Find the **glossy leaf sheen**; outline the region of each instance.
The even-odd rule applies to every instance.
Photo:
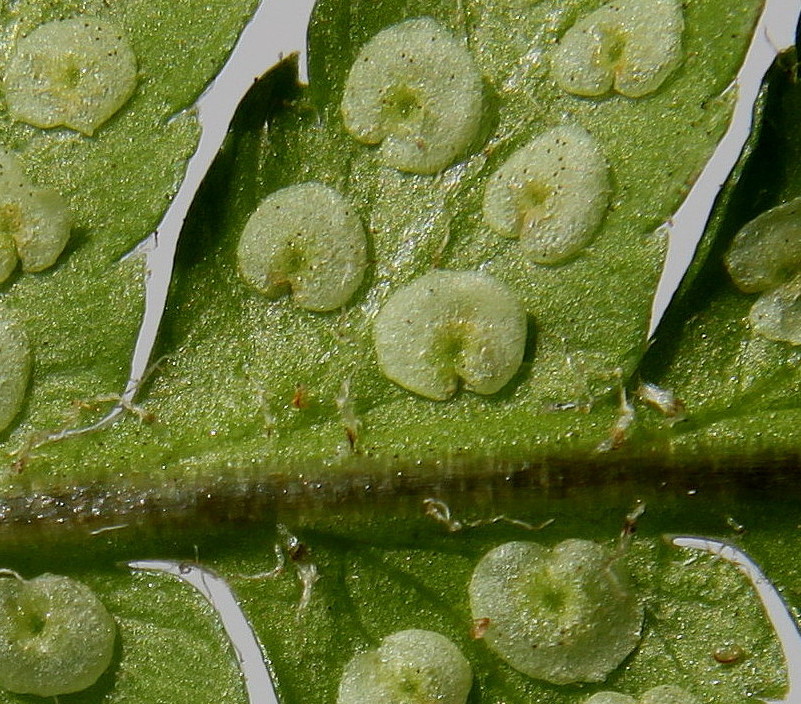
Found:
[[[384,2],[319,2],[310,30],[310,88],[298,87],[289,62],[270,73],[242,106],[225,149],[199,196],[184,236],[159,351],[165,360],[142,402],[158,423],[144,427],[134,418],[122,423],[110,438],[89,439],[51,452],[27,471],[37,486],[59,485],[47,469],[60,456],[86,479],[118,467],[124,485],[133,471],[203,481],[225,466],[228,477],[282,482],[298,472],[327,480],[364,472],[364,463],[409,462],[431,457],[446,464],[454,457],[517,457],[523,452],[590,453],[608,437],[618,411],[615,390],[633,369],[644,348],[651,298],[662,263],[665,242],[653,232],[673,211],[724,130],[732,99],[726,89],[741,58],[760,3],[721,7],[713,0],[699,0],[686,8],[685,62],[658,91],[642,101],[615,96],[593,101],[568,95],[552,81],[545,60],[523,60],[533,46],[548,50],[578,14],[593,5],[586,1],[536,3],[510,28],[508,6],[470,1],[457,13],[452,3]],[[487,102],[482,139],[464,159],[438,176],[407,174],[382,165],[375,148],[355,142],[342,125],[340,105],[347,74],[362,46],[383,27],[420,14],[433,17],[468,44],[482,73]],[[371,330],[377,312],[395,291],[434,268],[483,271],[511,289],[530,318],[521,368],[503,389],[487,397],[461,391],[444,405],[407,392],[380,373]],[[331,186],[352,202],[368,234],[371,255],[365,281],[339,315],[301,311],[287,297],[274,302],[247,288],[236,273],[236,245],[247,220],[266,194],[309,179]],[[547,128],[562,122],[566,112],[597,141],[609,167],[613,193],[610,208],[591,243],[577,256],[556,267],[527,262],[517,242],[493,233],[482,220],[482,202],[486,180],[514,151]],[[591,410],[590,414],[553,411],[562,406]],[[481,433],[466,419],[481,418]]]
[[[81,692],[59,697],[59,701],[80,704],[120,703],[159,704],[166,702],[191,702],[201,704],[243,704],[247,701],[233,656],[212,611],[194,592],[170,577],[128,574],[125,570],[108,565],[107,569],[93,567],[76,572],[74,567],[66,567],[74,577],[89,584],[115,619],[117,630],[117,643],[110,667],[93,686]],[[1,704],[27,704],[32,698],[0,690]],[[103,542],[101,538],[84,545],[86,551]],[[50,566],[59,560],[50,558]]]
[[[766,118],[758,143],[728,185],[703,242],[696,266],[696,284],[685,287],[657,333],[657,342],[647,360],[643,374],[650,380],[673,391],[685,404],[687,420],[668,429],[656,419],[644,416],[642,426],[645,439],[659,453],[670,447],[680,458],[711,454],[736,461],[752,461],[763,456],[779,457],[797,452],[801,355],[798,347],[797,296],[796,264],[792,252],[798,198],[801,193],[801,143],[795,117],[801,106],[801,94],[794,73],[793,53],[778,58],[764,90]],[[752,250],[751,269],[744,263],[747,250]]]
[[[565,457],[606,437],[617,410],[613,399],[597,404],[589,415],[545,412],[552,403],[583,401],[616,387],[619,366],[627,376],[641,351],[650,297],[632,295],[632,280],[646,290],[655,281],[664,248],[650,233],[672,211],[724,128],[730,104],[725,93],[758,7],[699,0],[687,6],[686,60],[661,91],[642,103],[612,97],[596,103],[553,93],[542,62],[522,61],[533,39],[551,46],[580,12],[598,3],[539,3],[519,22],[508,22],[509,3],[467,4],[356,0],[320,5],[312,36],[311,88],[298,87],[291,64],[284,64],[257,86],[239,113],[228,143],[200,195],[185,236],[160,350],[167,356],[144,401],[158,422],[149,427],[129,418],[109,433],[43,448],[20,476],[5,476],[10,493],[55,490],[95,478],[126,490],[181,495],[213,480],[274,482],[288,492],[314,483],[295,474],[310,466],[318,478],[355,469],[361,482],[372,456],[385,464],[402,453],[410,461],[433,456],[421,469],[423,477],[459,458],[515,453],[514,443],[548,442]],[[667,682],[684,687],[701,701],[722,704],[782,695],[784,677],[781,654],[750,587],[739,572],[720,561],[669,548],[660,536],[681,530],[728,535],[742,542],[795,601],[797,576],[786,556],[797,552],[797,531],[785,504],[694,503],[692,497],[663,489],[654,498],[649,524],[628,547],[619,541],[620,526],[635,497],[616,495],[611,504],[596,490],[562,502],[545,490],[469,506],[465,517],[489,520],[503,513],[536,524],[555,518],[536,538],[547,546],[582,537],[619,550],[646,610],[642,644],[602,685],[554,687],[505,666],[481,641],[472,639],[467,585],[480,556],[505,541],[530,539],[530,530],[502,524],[450,533],[422,513],[420,507],[328,516],[286,511],[289,528],[304,546],[274,579],[264,575],[274,567],[274,544],[286,538],[271,519],[207,537],[201,530],[181,548],[163,534],[145,546],[152,552],[194,554],[231,580],[271,659],[282,699],[287,704],[331,704],[344,668],[354,654],[376,648],[388,634],[410,629],[436,630],[459,646],[477,673],[469,703],[504,701],[581,704],[594,692],[612,689],[635,696]],[[431,13],[474,46],[495,109],[485,128],[489,146],[436,180],[380,167],[368,147],[354,143],[339,124],[339,98],[350,62],[364,43],[384,26],[421,13]],[[414,397],[378,375],[368,324],[389,294],[434,267],[485,270],[516,290],[537,322],[520,373],[507,391],[487,399],[461,393],[446,405]],[[545,124],[557,123],[567,108],[602,145],[615,182],[613,207],[585,256],[549,270],[519,265],[513,242],[493,238],[479,224],[484,179]],[[266,194],[300,181],[318,180],[352,195],[371,239],[374,264],[353,305],[338,316],[299,311],[286,300],[264,303],[237,278],[235,245],[249,215]],[[99,560],[69,568],[97,587],[131,644],[102,690],[74,700],[93,704],[113,689],[115,701],[241,701],[241,691],[219,631],[180,585],[151,577],[104,572]],[[110,534],[86,536],[62,556],[46,548],[10,550],[9,567],[42,559],[49,564],[88,553],[87,543],[111,560],[146,548]],[[307,608],[298,614],[300,568],[313,564],[320,575]],[[746,658],[732,667],[715,661],[713,647],[741,646]],[[732,510],[750,529],[741,539],[729,531]]]
[[[55,193],[67,203],[71,228],[65,250],[60,253],[40,248],[35,240],[16,242],[22,266],[14,259],[0,288],[0,318],[14,319],[29,338],[34,371],[21,411],[12,424],[0,423],[0,484],[12,480],[31,454],[25,451],[49,433],[90,423],[106,412],[124,387],[143,306],[143,258],[120,259],[151,233],[181,180],[185,163],[197,143],[198,125],[190,106],[221,65],[254,5],[254,0],[206,2],[201,0],[105,2],[101,0],[23,0],[0,7],[0,75],[14,54],[17,40],[53,20],[87,15],[123,29],[137,58],[137,92],[89,137],[63,127],[44,129],[11,120],[5,102],[0,108],[0,148],[13,154],[23,180],[39,193]],[[52,208],[51,200],[33,203],[37,218]],[[60,473],[71,463],[57,461],[51,468]],[[3,270],[5,240],[0,235],[0,266]]]
[[[755,532],[744,543],[760,561],[769,559],[765,550],[777,522],[763,522],[765,515],[707,498],[673,498],[659,491],[647,501],[652,510],[640,521],[641,530],[620,563],[631,574],[631,588],[644,605],[643,639],[636,650],[600,684],[554,686],[509,668],[482,640],[469,637],[474,624],[467,594],[472,572],[483,555],[505,542],[534,540],[550,548],[564,540],[592,536],[614,551],[623,510],[619,490],[572,492],[569,499],[545,498],[540,491],[518,490],[499,498],[460,502],[457,516],[462,519],[492,518],[500,510],[510,517],[535,523],[547,518],[555,519],[551,526],[536,532],[501,524],[451,532],[421,514],[419,504],[394,502],[391,515],[379,501],[374,508],[343,510],[331,517],[286,515],[288,526],[306,548],[301,564],[315,563],[320,576],[307,609],[297,612],[301,588],[293,564],[276,578],[254,577],[275,566],[268,536],[257,532],[228,539],[226,558],[214,566],[223,574],[239,573],[233,582],[274,666],[281,698],[287,704],[333,702],[346,664],[357,653],[375,649],[388,634],[407,629],[429,629],[450,638],[472,665],[475,681],[467,702],[532,701],[547,704],[582,704],[592,693],[610,689],[638,696],[652,687],[668,683],[680,686],[707,704],[744,704],[754,696],[769,697],[784,690],[783,661],[750,585],[733,567],[715,559],[667,547],[660,532],[676,530],[709,531],[731,535],[720,513],[731,510]],[[735,642],[748,654],[731,667],[714,660],[714,649]],[[777,574],[777,562],[763,563],[768,574]],[[777,578],[794,580],[780,569]]]

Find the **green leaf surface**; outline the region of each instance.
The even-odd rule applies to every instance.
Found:
[[[172,701],[215,704],[242,704],[247,701],[241,677],[230,646],[212,608],[192,590],[173,578],[162,575],[132,574],[122,567],[107,566],[84,566],[81,570],[52,559],[43,564],[35,559],[29,561],[32,570],[60,569],[90,586],[113,617],[117,626],[117,639],[112,664],[94,685],[81,692],[59,696],[59,701],[68,704],[130,703],[151,704]],[[0,701],[4,704],[30,704],[49,700],[31,695],[16,695],[0,689]]]
[[[790,52],[778,58],[764,87],[764,117],[761,131],[722,194],[694,264],[694,277],[684,284],[656,335],[656,342],[644,362],[642,377],[671,390],[686,404],[686,420],[669,428],[651,416],[643,419],[646,435],[658,448],[675,450],[679,462],[692,455],[753,462],[764,458],[785,459],[796,455],[798,434],[799,350],[789,343],[772,341],[754,332],[748,315],[759,294],[745,294],[736,287],[722,261],[736,233],[748,222],[767,209],[789,201],[801,194],[800,143],[796,120],[801,100],[796,74],[795,54]]]
[[[637,100],[613,94],[593,100],[564,93],[549,76],[549,52],[572,23],[595,8],[595,2],[542,2],[522,12],[510,3],[426,3],[318,3],[310,32],[310,88],[298,85],[291,60],[267,76],[241,107],[227,143],[198,198],[183,237],[158,353],[161,365],[141,402],[155,421],[150,427],[128,418],[108,437],[84,438],[69,448],[45,448],[27,470],[26,485],[55,488],[64,482],[52,474],[55,463],[72,466],[70,480],[82,485],[111,471],[124,474],[123,483],[140,486],[187,477],[201,484],[216,480],[219,472],[280,487],[287,477],[325,479],[432,463],[450,469],[463,462],[471,473],[494,461],[545,454],[587,458],[609,437],[618,414],[617,390],[630,374],[644,350],[652,294],[663,262],[664,242],[654,231],[676,208],[727,125],[734,97],[728,87],[744,53],[760,2],[721,7],[710,0],[685,4],[684,61],[657,92]],[[487,116],[482,146],[436,177],[405,174],[381,165],[375,149],[357,143],[344,131],[338,107],[344,79],[360,46],[382,26],[421,14],[435,16],[473,51],[485,84]],[[391,292],[435,267],[487,272],[511,288],[529,315],[529,333],[522,366],[504,390],[485,397],[462,390],[447,402],[431,402],[395,385],[380,373],[373,346],[372,321]],[[351,199],[369,234],[371,257],[365,282],[342,312],[314,313],[301,310],[287,297],[273,301],[247,287],[236,272],[235,248],[245,222],[264,196],[285,186],[309,180],[323,181]],[[516,148],[548,128],[564,123],[582,126],[596,138],[610,167],[614,194],[600,230],[582,253],[555,267],[525,261],[514,241],[499,237],[481,222],[481,202],[486,179]],[[509,41],[509,17],[517,20]]]
[[[531,43],[548,48],[578,16],[598,6],[583,0],[567,4],[542,2],[510,27],[511,6],[394,3],[320,3],[311,38],[311,88],[298,85],[294,61],[284,62],[254,87],[239,111],[227,142],[194,206],[182,241],[155,374],[141,401],[149,420],[124,417],[111,430],[38,447],[17,473],[5,473],[0,566],[30,575],[45,571],[69,574],[92,584],[120,626],[120,646],[111,671],[86,693],[61,698],[66,702],[244,701],[233,657],[211,613],[186,587],[163,576],[130,575],[118,562],[144,556],[198,560],[231,581],[266,651],[283,704],[333,703],[343,668],[355,654],[376,647],[389,633],[412,628],[435,630],[449,637],[469,659],[476,677],[469,704],[534,701],[550,704],[581,704],[596,691],[613,690],[637,697],[654,686],[676,683],[709,704],[779,698],[787,685],[782,653],[747,579],[725,562],[669,547],[664,533],[722,535],[752,554],[794,607],[801,605],[794,492],[737,494],[747,479],[715,493],[709,476],[700,483],[641,464],[599,458],[594,450],[608,438],[619,413],[615,391],[629,377],[642,353],[650,299],[664,251],[652,232],[674,210],[724,128],[732,104],[726,92],[759,7],[722,7],[708,0],[687,3],[686,61],[661,91],[640,101],[614,96],[595,101],[557,93]],[[500,661],[481,640],[472,638],[466,584],[483,553],[508,540],[536,540],[549,547],[571,537],[601,541],[627,570],[645,610],[642,643],[602,684],[554,686],[527,677]],[[497,117],[488,132],[491,146],[438,177],[402,175],[378,165],[374,151],[354,143],[342,129],[337,105],[344,77],[359,47],[382,26],[423,12],[435,15],[475,50]],[[433,268],[485,269],[514,289],[535,321],[522,368],[507,390],[485,398],[462,392],[443,404],[416,397],[381,377],[372,349],[371,320],[390,291]],[[599,233],[584,254],[552,270],[521,262],[511,243],[493,237],[478,218],[484,180],[513,148],[567,116],[601,138],[615,181],[615,202]],[[340,313],[302,312],[287,299],[272,303],[248,289],[235,272],[238,234],[262,197],[284,186],[310,179],[325,181],[352,196],[371,237],[373,267],[353,303]],[[8,445],[39,429],[64,427],[83,418],[63,417],[74,397],[92,403],[117,376],[92,377],[98,350],[76,334],[77,322],[63,315],[63,294],[52,308],[73,348],[69,363],[35,379],[31,399]],[[135,318],[140,298],[120,268],[137,281],[136,261],[115,264],[130,243],[102,259],[99,247],[84,272],[104,271],[116,306],[126,302]],[[463,529],[452,531],[421,512],[426,492],[444,484],[481,491],[446,496]],[[620,536],[627,514],[638,499],[649,506],[636,535]],[[75,306],[104,305],[96,287],[82,279]],[[97,311],[84,325],[103,334],[119,314]],[[131,337],[114,337],[120,379]],[[305,608],[300,577],[317,574]],[[327,497],[327,511],[304,503],[307,495]],[[17,276],[6,296],[11,303],[27,279]],[[287,564],[273,577],[277,548]],[[33,699],[0,694],[0,701],[27,703]],[[555,411],[564,402],[591,412]],[[660,428],[645,436],[659,450]],[[541,467],[534,461],[544,454],[559,460]]]
[[[644,637],[635,652],[601,684],[557,686],[529,678],[503,663],[482,641],[470,638],[472,619],[467,601],[467,586],[476,563],[487,550],[509,540],[532,540],[551,546],[564,539],[591,536],[615,549],[625,508],[605,501],[602,490],[593,502],[587,493],[577,499],[543,501],[531,493],[493,506],[466,508],[460,519],[493,518],[493,509],[503,508],[504,515],[539,525],[548,517],[555,522],[537,532],[500,524],[450,532],[429,518],[392,509],[394,516],[355,521],[347,513],[326,519],[296,521],[294,533],[310,551],[304,560],[315,565],[320,573],[309,606],[298,613],[300,585],[292,562],[278,578],[234,579],[234,585],[261,638],[275,670],[283,702],[334,702],[342,670],[355,653],[374,648],[390,633],[415,627],[440,632],[457,644],[473,666],[475,683],[468,702],[536,701],[552,703],[583,702],[595,691],[613,690],[635,695],[666,682],[683,686],[705,702],[747,702],[751,696],[779,696],[784,688],[784,662],[751,587],[734,568],[715,559],[666,546],[659,531],[693,524],[687,513],[677,516],[669,502],[660,503],[642,520],[640,533],[621,561],[632,575],[634,589],[645,605]],[[233,545],[231,561],[217,567],[225,573],[258,574],[273,566],[269,537],[258,536]],[[732,667],[715,661],[714,651],[727,645],[737,645],[750,654]],[[714,513],[717,531],[727,531],[722,515]]]
[[[72,17],[97,17],[118,27],[127,35],[137,60],[138,76],[135,94],[91,137],[63,127],[44,129],[11,120],[4,96],[0,103],[0,145],[17,156],[27,180],[36,187],[57,191],[67,201],[73,225],[69,242],[53,268],[37,273],[24,273],[18,268],[0,287],[0,315],[16,320],[26,332],[33,350],[34,368],[23,409],[8,429],[0,429],[0,471],[5,479],[28,461],[31,449],[50,433],[91,423],[109,410],[125,384],[144,302],[144,270],[142,256],[123,257],[154,230],[183,177],[185,164],[197,144],[199,128],[192,104],[219,69],[255,5],[254,0],[216,2],[182,1],[135,2],[22,0],[0,7],[0,76],[4,73],[18,41],[45,22]]]
[[[96,590],[120,626],[122,648],[111,673],[87,693],[64,698],[65,702],[124,701],[242,701],[231,657],[212,616],[188,588],[166,576],[130,575],[118,563],[143,556],[201,562],[231,583],[264,648],[283,704],[333,703],[345,663],[396,631],[416,628],[437,631],[452,640],[472,665],[475,681],[467,702],[539,701],[551,704],[582,704],[593,692],[614,690],[634,697],[659,684],[677,684],[708,704],[728,704],[782,696],[786,687],[785,665],[779,645],[750,582],[735,568],[721,559],[668,545],[664,534],[716,535],[732,542],[758,562],[792,607],[801,605],[801,575],[793,557],[799,548],[796,513],[797,492],[790,477],[762,476],[763,480],[708,475],[700,489],[687,492],[681,483],[640,475],[613,485],[550,489],[538,483],[442,496],[449,504],[453,530],[424,513],[423,496],[377,497],[341,506],[338,511],[267,506],[247,519],[219,522],[227,508],[206,509],[181,527],[173,523],[169,532],[129,523],[102,532],[77,524],[28,531],[0,547],[0,564],[27,574],[50,570],[84,580]],[[604,543],[630,578],[631,588],[644,607],[643,637],[635,651],[600,684],[552,685],[527,677],[502,662],[481,640],[470,637],[473,624],[466,591],[474,566],[487,551],[510,540],[535,541],[547,547],[573,537]],[[304,607],[301,576],[313,567],[316,575]],[[635,503],[643,502],[647,510],[634,524],[625,521]],[[276,572],[276,547],[283,556],[283,569]],[[638,529],[621,538],[623,525]]]

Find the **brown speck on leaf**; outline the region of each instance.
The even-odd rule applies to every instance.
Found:
[[[490,625],[490,619],[483,616],[482,618],[474,619],[470,631],[470,637],[475,640],[482,639],[485,635]]]
[[[354,429],[350,427],[345,427],[346,434],[349,444],[350,450],[354,452],[356,445],[357,437],[356,433]]]
[[[307,408],[309,404],[307,387],[303,384],[297,384],[292,399],[292,406],[297,409],[300,410]]]
[[[733,664],[739,661],[744,657],[745,653],[739,645],[733,644],[728,644],[715,650],[712,655],[715,660],[716,661],[721,664]]]
[[[310,552],[306,544],[298,541],[297,543],[290,545],[288,549],[289,558],[294,562],[300,562],[307,558]]]

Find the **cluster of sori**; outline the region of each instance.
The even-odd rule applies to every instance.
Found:
[[[383,29],[361,48],[345,81],[340,110],[344,130],[389,169],[434,180],[482,148],[482,124],[489,110],[486,84],[468,46],[434,18],[418,16]],[[389,379],[410,391],[435,401],[450,398],[460,386],[480,394],[495,394],[512,379],[522,362],[527,338],[528,314],[514,291],[485,272],[435,269],[393,292],[374,319],[374,344],[379,367]],[[568,123],[545,129],[515,151],[484,181],[482,219],[489,233],[516,240],[522,257],[535,265],[554,266],[568,262],[591,242],[608,209],[613,190],[611,174],[600,144],[583,126]],[[329,185],[313,181],[292,185],[267,196],[247,223],[237,249],[240,276],[271,299],[290,292],[298,306],[313,311],[332,311],[348,304],[364,282],[371,248],[353,202]],[[551,72],[555,90],[590,98],[614,92],[633,99],[655,92],[682,60],[683,13],[679,0],[616,0],[577,20],[551,52]]]
[[[801,198],[797,198],[763,213],[745,225],[735,236],[725,257],[725,264],[734,283],[744,293],[761,293],[751,308],[749,318],[752,330],[767,339],[796,345],[801,344],[801,246]]]
[[[13,48],[2,78],[2,91],[8,116],[11,120],[43,129],[64,127],[89,136],[118,111],[134,92],[137,81],[136,58],[124,33],[112,23],[93,17],[75,17],[44,23],[19,40]],[[70,238],[71,220],[67,199],[55,191],[35,184],[28,176],[19,156],[0,147],[0,284],[8,280],[20,264],[23,272],[39,272],[54,266]],[[0,307],[0,433],[8,427],[23,405],[31,363],[30,349],[21,325]]]
[[[604,681],[634,650],[642,637],[643,609],[620,563],[620,557],[593,541],[570,539],[549,549],[535,542],[514,541],[500,545],[483,556],[475,567],[468,589],[475,637],[482,639],[486,646],[513,668],[533,678],[560,685],[582,682],[595,683]],[[405,630],[386,637],[377,649],[358,654],[346,665],[339,688],[338,704],[364,704],[377,701],[410,704],[435,701],[464,704],[472,687],[472,672],[469,662],[452,641],[438,633],[421,630]],[[640,703],[697,704],[694,697],[680,688],[664,685],[643,693]],[[615,692],[598,692],[586,704],[635,704],[633,697]]]

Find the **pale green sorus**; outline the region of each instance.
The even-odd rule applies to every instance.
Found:
[[[108,669],[113,655],[117,629],[113,618],[102,603],[87,585],[65,576],[44,574],[30,580],[24,580],[15,576],[4,576],[0,582],[0,688],[14,693],[50,697],[81,691],[92,685]]]
[[[412,392],[434,400],[444,400],[455,394],[461,382],[467,390],[482,394],[493,394],[505,386],[519,369],[524,354],[527,332],[526,312],[514,294],[505,286],[488,275],[479,272],[438,270],[422,276],[393,294],[377,315],[374,326],[374,339],[380,368],[389,379]]]
[[[551,55],[552,74],[562,90],[582,96],[597,97],[614,91],[630,98],[639,98],[656,91],[679,65],[683,59],[682,38],[684,23],[681,0],[613,0],[582,18],[566,32]]]
[[[632,651],[640,641],[643,616],[642,606],[629,585],[626,574],[606,548],[590,540],[565,540],[550,550],[538,543],[517,541],[500,545],[484,555],[474,570],[469,587],[471,609],[474,619],[487,619],[488,626],[483,639],[492,650],[514,668],[532,677],[557,684],[603,681]]]
[[[747,224],[736,234],[723,260],[733,281],[742,292],[762,294],[753,305],[749,314],[750,325],[756,333],[771,340],[799,345],[801,341],[801,247],[801,198],[797,198],[761,214]]]
[[[6,430],[21,410],[26,396],[32,364],[32,355],[27,337],[19,324],[4,317],[0,310],[0,433]]]
[[[340,684],[337,704],[372,704],[380,702],[411,704],[428,704],[433,701],[442,704],[464,704],[472,686],[472,670],[467,660],[453,643],[441,634],[424,630],[405,630],[386,636],[377,649],[356,655],[345,667]]]
[[[8,279],[20,261],[24,272],[39,272],[52,266],[61,254],[70,236],[71,220],[66,200],[52,190],[36,188],[27,178],[17,158],[9,152],[0,148],[0,283]]]
[[[3,79],[3,88],[10,116],[15,120],[43,128],[63,126],[91,135],[121,108],[134,92],[137,82],[136,58],[124,32],[114,24],[90,15],[44,23],[17,43]]]
[[[483,88],[480,73],[468,49],[433,18],[423,17],[408,20],[384,29],[369,41],[360,51],[348,75],[341,107],[345,128],[361,143],[379,145],[380,158],[389,166],[404,171],[422,174],[432,174],[443,170],[465,153],[478,134],[482,120]]]
[[[483,203],[484,220],[493,230],[505,237],[518,238],[521,250],[531,261],[541,264],[557,264],[575,255],[589,243],[601,223],[608,207],[611,190],[607,164],[595,139],[583,128],[571,124],[551,129],[537,136],[515,152],[493,173],[486,185]]]
[[[596,693],[586,700],[585,704],[700,704],[699,700],[686,690],[674,685],[660,685],[646,691],[639,699],[619,692],[611,691],[604,691]]]
[[[290,293],[298,306],[313,311],[330,311],[345,305],[362,283],[367,265],[367,244],[364,229],[354,207],[336,190],[317,182],[306,182],[282,189],[267,196],[249,219],[240,238],[237,250],[238,270],[246,282],[272,300]]]

